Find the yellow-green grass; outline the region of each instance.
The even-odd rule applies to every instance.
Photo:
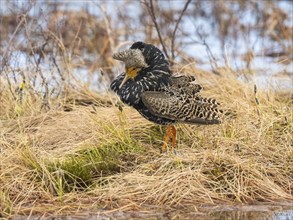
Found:
[[[177,153],[159,154],[166,130],[164,126],[159,126],[145,120],[132,108],[124,106],[122,113],[114,104],[117,97],[110,93],[100,96],[87,91],[82,95],[94,101],[93,106],[82,106],[73,101],[67,102],[57,99],[50,100],[50,110],[41,109],[42,102],[25,92],[22,102],[13,99],[7,85],[3,84],[1,96],[0,129],[0,199],[1,217],[8,217],[22,215],[74,215],[78,213],[105,212],[117,210],[150,210],[156,207],[160,209],[189,208],[204,205],[233,204],[248,204],[262,202],[292,201],[293,187],[292,107],[292,94],[273,91],[255,91],[254,85],[241,83],[232,77],[219,77],[209,74],[199,78],[204,87],[203,95],[219,99],[223,108],[236,113],[236,117],[226,117],[221,125],[176,125],[178,132]],[[78,94],[72,93],[73,100]]]

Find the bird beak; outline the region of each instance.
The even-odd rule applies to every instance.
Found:
[[[119,90],[128,79],[132,78],[132,79],[136,77],[138,73],[141,69],[142,68],[138,68],[126,67],[125,70],[126,74],[124,78],[119,87]]]
[[[125,76],[119,87],[120,90],[121,88],[126,81],[131,77],[127,75],[129,74],[125,74]]]

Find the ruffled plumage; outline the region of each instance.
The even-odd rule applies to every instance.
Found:
[[[164,57],[163,53],[159,49],[152,45],[141,42],[137,42],[132,45],[130,49],[131,53],[130,52],[127,58],[132,60],[130,64],[135,65],[134,60],[139,60],[139,57],[132,58],[133,54],[137,54],[137,49],[140,50],[144,58],[143,62],[147,63],[147,67],[141,69],[136,77],[126,81],[120,89],[119,87],[126,73],[120,74],[111,84],[111,89],[118,94],[123,102],[133,107],[147,119],[156,123],[165,125],[177,122],[184,123],[191,123],[212,124],[220,122],[220,116],[222,112],[219,108],[219,104],[215,99],[201,97],[200,94],[201,86],[195,83],[195,79],[194,76],[172,76],[168,63]],[[115,57],[127,54],[127,50],[120,53]],[[136,62],[141,65],[141,61]],[[135,53],[131,49],[136,50]]]

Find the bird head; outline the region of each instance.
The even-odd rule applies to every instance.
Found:
[[[120,89],[126,81],[130,78],[132,78],[136,77],[139,71],[143,68],[149,67],[145,61],[144,55],[140,49],[128,49],[115,53],[113,56],[114,59],[122,61],[125,63],[125,70],[126,74],[125,77],[119,87]]]
[[[163,67],[163,70],[168,72],[169,71],[169,67],[168,63],[165,59],[163,54],[158,48],[153,45],[149,44],[146,44],[142,42],[135,42],[129,49],[118,52],[113,55],[113,58],[117,60],[123,61],[125,64],[125,73],[126,71],[125,77],[119,87],[120,89],[126,81],[130,78],[135,78],[140,71],[144,68],[158,68],[162,69]]]

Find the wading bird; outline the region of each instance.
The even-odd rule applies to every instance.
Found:
[[[153,45],[140,42],[136,42],[129,49],[115,53],[112,57],[125,63],[125,71],[116,77],[111,84],[110,88],[119,95],[122,102],[134,108],[145,118],[155,123],[163,125],[168,125],[168,129],[162,149],[162,153],[165,151],[171,135],[172,135],[172,149],[174,149],[176,141],[176,130],[174,126],[175,123],[204,124],[215,124],[220,123],[220,116],[223,111],[218,108],[219,104],[215,99],[200,97],[201,86],[195,83],[195,78],[192,76],[172,76],[168,63],[163,54],[158,48]]]

